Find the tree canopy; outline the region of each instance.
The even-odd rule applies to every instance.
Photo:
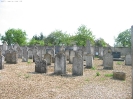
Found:
[[[131,29],[128,29],[120,33],[119,34],[117,38],[115,38],[115,44],[116,42],[115,46],[118,47],[131,47]]]
[[[95,46],[100,47],[107,47],[107,43],[105,42],[103,38],[98,38],[100,39],[96,39],[95,42]]]
[[[8,45],[11,45],[17,43],[20,45],[26,45],[27,43],[26,39],[27,40],[26,36],[27,36],[26,32],[21,30],[22,29],[15,29],[14,28],[7,30],[5,33],[5,35],[2,35],[1,38],[2,42],[6,41]]]

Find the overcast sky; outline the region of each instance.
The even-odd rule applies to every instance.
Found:
[[[15,28],[15,29],[19,28],[26,32],[29,39],[33,37],[32,36],[36,34],[39,35],[41,31],[45,36],[49,35],[51,32],[57,29],[60,30],[69,34],[75,34],[75,31],[76,33],[78,27],[82,24],[86,25],[91,30],[93,34],[97,38],[102,38],[108,43],[113,46],[114,44],[114,37],[117,37],[119,33],[125,30],[130,28],[133,23],[133,0],[0,0],[0,32],[3,36],[9,28]]]

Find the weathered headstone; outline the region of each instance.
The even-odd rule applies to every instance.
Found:
[[[8,48],[8,45],[6,41],[4,41],[3,45],[3,49],[5,52]]]
[[[91,48],[90,41],[88,39],[86,42],[86,49],[87,55],[88,53],[91,54]]]
[[[51,55],[52,59],[52,63],[56,62],[55,61],[54,55],[54,51],[55,50],[51,49],[47,51],[49,52],[48,53]]]
[[[93,66],[93,58],[92,54],[86,54],[86,68],[92,68]]]
[[[113,69],[113,56],[109,53],[108,53],[104,55],[103,59],[103,63],[104,69],[111,69],[109,70]]]
[[[78,48],[76,44],[73,45],[73,50],[76,51],[78,50]]]
[[[2,51],[0,49],[0,70],[3,69],[4,69],[4,56],[2,55]]]
[[[38,48],[35,46],[34,45],[33,54],[33,62],[35,62],[35,58],[37,57]]]
[[[22,52],[23,52],[21,48],[19,47],[17,47],[16,50],[18,53],[18,58],[22,58]]]
[[[83,75],[83,59],[81,55],[79,55],[76,51],[75,57],[73,57],[73,64],[72,71],[72,75],[79,76]]]
[[[29,59],[33,59],[33,53],[32,49],[29,49],[28,52],[28,57]]]
[[[68,59],[69,61],[69,50],[66,50],[65,53],[67,61]]]
[[[119,52],[112,52],[113,58],[120,58],[121,57],[121,53]]]
[[[22,58],[22,62],[28,62],[28,48],[26,47],[24,47],[23,50]]]
[[[51,55],[48,53],[47,52],[44,56],[44,60],[45,58],[47,62],[47,65],[51,65],[52,59]]]
[[[75,51],[71,50],[70,50],[69,63],[72,64],[73,64],[73,57],[75,57]]]
[[[59,53],[55,55],[55,60],[54,69],[54,73],[57,74],[66,74],[66,58],[64,53],[63,52],[59,52]]]
[[[42,60],[38,55],[36,56],[39,58],[36,58],[35,63],[35,72],[40,73],[47,73],[47,63],[45,59]]]
[[[130,65],[131,66],[132,65],[132,61],[131,54],[127,54],[125,57],[125,65]]]

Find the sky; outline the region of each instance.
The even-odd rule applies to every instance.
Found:
[[[91,30],[93,35],[98,39],[99,38],[103,38],[106,42],[112,46],[114,46],[114,38],[118,36],[119,33],[125,30],[130,28],[133,23],[133,0],[0,0],[0,35],[4,35],[7,30],[13,28],[17,29],[21,29],[26,32],[27,36],[27,38],[31,39],[34,35],[38,35],[42,32],[44,36],[47,36],[52,32],[56,30],[63,30],[61,31],[66,32],[69,34],[74,35],[77,31],[78,27],[82,25],[86,25],[87,28]]]

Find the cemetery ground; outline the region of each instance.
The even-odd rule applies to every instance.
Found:
[[[0,99],[131,99],[131,66],[125,66],[123,61],[114,61],[114,67],[113,65],[114,70],[103,70],[102,61],[96,58],[94,60],[94,67],[90,69],[84,68],[83,76],[72,76],[72,64],[69,64],[67,60],[67,70],[66,68],[67,74],[65,75],[54,75],[54,63],[48,66],[48,70],[46,74],[44,73],[35,73],[35,64],[30,58],[28,62],[22,62],[22,58],[18,60],[18,64],[9,64],[5,63],[4,68],[5,69],[0,70]],[[112,75],[115,70],[122,71],[126,73],[126,80],[117,80],[113,79]]]

